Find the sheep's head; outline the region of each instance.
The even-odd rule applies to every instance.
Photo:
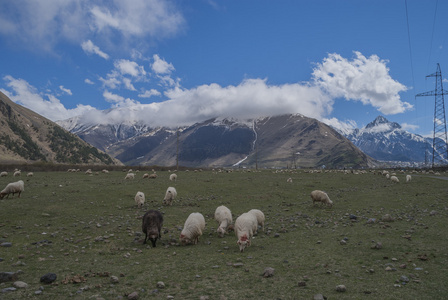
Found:
[[[220,237],[223,237],[226,232],[226,230],[220,226],[221,227],[218,227],[217,231]]]
[[[183,234],[181,234],[180,237],[180,243],[183,245],[191,244],[192,243],[191,239],[186,236]]]
[[[247,238],[247,235],[243,235],[242,238],[241,236],[237,242],[238,247],[239,245],[240,252],[243,252],[246,247],[250,246],[250,239]]]
[[[8,194],[6,193],[0,193],[0,199],[3,199],[4,196]]]

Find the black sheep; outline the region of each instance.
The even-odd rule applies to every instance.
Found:
[[[142,230],[144,234],[145,232],[145,239],[143,243],[144,244],[146,244],[146,241],[149,240],[151,241],[153,247],[156,247],[156,242],[158,238],[161,238],[161,230],[163,223],[163,217],[161,213],[159,211],[155,210],[148,210],[150,211],[146,212],[142,219]]]

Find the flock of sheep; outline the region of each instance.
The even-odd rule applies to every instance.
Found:
[[[217,232],[220,237],[222,237],[233,229],[237,238],[237,244],[242,253],[246,247],[250,246],[252,237],[258,232],[258,225],[264,231],[265,214],[259,209],[253,209],[240,215],[233,224],[232,214],[229,208],[221,204],[215,211],[214,217],[218,224]],[[197,211],[189,215],[180,234],[179,238],[181,245],[192,244],[197,244],[201,235],[205,229],[205,220],[203,215]],[[145,213],[142,219],[142,232],[146,235],[143,244],[150,240],[153,247],[156,247],[156,241],[161,238],[161,231],[163,224],[163,216],[159,211],[151,209]],[[10,183],[0,192],[0,199],[17,193],[19,198],[24,189],[24,182],[21,180]],[[314,206],[315,202],[332,207],[334,203],[324,191],[314,190],[310,195]],[[169,186],[166,191],[163,204],[171,206],[177,195],[175,187]],[[135,202],[138,208],[142,208],[145,202],[145,196],[143,192],[138,191],[135,196]],[[379,173],[397,184],[400,181],[394,173],[390,174],[387,170]],[[158,178],[155,172],[151,174],[144,173],[143,178]],[[135,178],[135,174],[130,171],[125,175],[125,180]],[[169,176],[170,181],[177,181],[177,175],[173,173]],[[20,170],[15,170],[13,176],[21,176]],[[406,175],[406,182],[410,182],[412,178],[411,175]],[[8,176],[8,172],[1,172],[0,177]],[[92,170],[87,170],[85,174],[92,174]],[[292,178],[288,178],[287,182],[292,182]],[[33,176],[32,171],[26,176]],[[73,173],[79,170],[68,170]]]

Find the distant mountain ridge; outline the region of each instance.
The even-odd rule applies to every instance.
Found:
[[[432,155],[432,139],[423,137],[406,131],[397,123],[388,121],[384,116],[379,116],[363,128],[359,129],[354,129],[350,131],[340,132],[346,136],[355,145],[365,153],[376,160],[383,161],[409,163],[425,163],[425,152],[427,152],[427,158],[430,162]]]
[[[320,167],[324,166],[330,168],[357,167],[367,167],[373,164],[373,160],[364,154],[343,136],[330,127],[314,119],[308,118],[299,114],[288,114],[284,115],[245,120],[240,120],[233,118],[214,118],[193,125],[175,129],[164,127],[151,128],[141,124],[135,123],[106,125],[77,123],[79,119],[66,120],[58,123],[65,128],[69,128],[80,137],[94,146],[105,151],[112,156],[129,165],[153,165],[172,166],[177,164],[189,167],[220,167],[224,166],[271,167]]]

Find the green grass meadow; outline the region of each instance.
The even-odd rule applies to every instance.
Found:
[[[448,292],[448,181],[428,175],[413,175],[412,183],[405,183],[405,173],[396,172],[401,183],[394,183],[383,176],[368,172],[364,174],[344,174],[340,172],[309,173],[302,170],[277,172],[271,170],[222,172],[204,171],[179,171],[176,183],[169,181],[170,171],[157,171],[157,179],[143,179],[143,171],[136,173],[135,180],[125,180],[125,172],[115,171],[88,176],[82,171],[77,173],[57,172],[35,172],[33,177],[20,176],[26,185],[22,196],[0,200],[0,241],[13,243],[11,247],[0,247],[0,272],[20,272],[18,280],[26,282],[29,287],[0,294],[0,299],[127,299],[128,294],[138,291],[139,299],[199,299],[202,295],[212,299],[313,299],[314,295],[321,294],[330,299],[446,299]],[[266,215],[265,231],[255,236],[250,247],[240,253],[233,232],[223,238],[218,237],[214,211],[218,205],[226,205],[235,217],[253,208],[261,209]],[[141,217],[148,209],[159,209],[164,215],[162,238],[155,248],[142,244]],[[197,245],[179,246],[178,237],[186,219],[191,212],[201,212],[206,220],[205,232]],[[326,191],[335,204],[332,208],[312,204],[309,193],[316,188]],[[174,185],[178,194],[173,206],[163,206],[162,202],[166,189]],[[143,209],[138,209],[134,201],[137,191],[145,192],[146,201]],[[40,283],[40,277],[49,272],[57,273],[57,280],[51,284]],[[0,178],[0,188],[20,178],[9,176]],[[261,275],[267,266],[275,269],[273,276],[265,278]],[[0,283],[0,290],[13,286],[13,282]],[[346,292],[336,292],[336,285],[346,285]],[[387,213],[393,218],[393,222],[381,221]],[[111,276],[118,276],[119,283],[111,283]],[[34,294],[42,285],[44,291],[39,295]],[[157,286],[159,281],[164,281],[164,289]],[[379,241],[382,249],[372,249]],[[290,176],[293,183],[286,182]]]

